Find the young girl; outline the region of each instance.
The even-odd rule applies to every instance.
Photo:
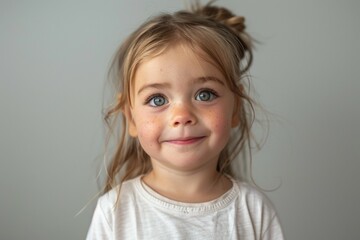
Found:
[[[245,151],[245,146],[250,146],[250,128],[253,121],[253,104],[244,87],[243,78],[251,64],[252,56],[250,37],[244,32],[244,18],[234,15],[226,9],[207,5],[194,7],[191,11],[184,11],[157,16],[141,26],[123,43],[116,55],[112,69],[117,71],[115,81],[117,92],[116,104],[107,112],[106,119],[115,121],[117,116],[121,115],[123,124],[119,143],[108,169],[108,177],[105,188],[105,194],[99,199],[88,234],[86,239],[269,239],[283,239],[282,231],[275,212],[270,202],[258,191],[248,184],[235,179],[235,174],[240,171],[234,168],[235,161],[240,161],[239,154]]]

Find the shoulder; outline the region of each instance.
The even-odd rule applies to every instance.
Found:
[[[127,210],[131,208],[132,201],[128,201],[135,193],[134,186],[137,180],[135,178],[115,187],[103,195],[99,198],[94,212],[90,227],[86,239],[90,240],[95,239],[112,239],[116,231],[117,231],[115,225],[118,220],[119,216],[121,220],[121,215],[124,213],[123,209]]]
[[[237,216],[244,222],[248,222],[257,233],[258,231],[258,236],[261,236],[261,239],[284,239],[280,223],[274,206],[267,196],[261,191],[255,187],[246,182],[234,181],[239,191],[237,202]]]
[[[273,204],[271,202],[267,196],[261,191],[257,188],[246,182],[238,181],[235,180],[234,183],[238,189],[239,191],[239,198],[242,202],[255,207],[256,206],[263,206],[269,209],[269,210],[273,210],[274,208]]]
[[[136,189],[136,185],[139,178],[135,178],[130,180],[123,182],[104,194],[98,199],[97,204],[95,211],[98,215],[102,215],[106,219],[110,226],[113,225],[114,215],[123,213],[124,210],[131,209],[135,203],[134,204],[134,199],[136,199],[137,192]]]
[[[136,184],[139,178],[135,178],[118,185],[109,191],[104,194],[98,199],[95,211],[94,218],[95,215],[100,216],[111,226],[113,225],[113,217],[115,213],[121,211],[121,209],[126,209],[134,202],[130,200],[132,200],[136,194]]]
[[[104,209],[102,210],[113,210],[119,203],[128,202],[124,200],[126,200],[130,198],[132,198],[136,191],[135,190],[137,182],[140,178],[135,178],[124,182],[123,183],[118,185],[103,195],[98,199],[98,205]]]

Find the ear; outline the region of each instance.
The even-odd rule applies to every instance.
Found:
[[[135,137],[137,137],[137,130],[136,125],[133,119],[130,106],[128,105],[130,104],[125,104],[122,109],[122,113],[123,113],[126,119],[127,123],[128,129],[127,129],[130,136]],[[119,95],[118,97],[120,98],[121,96]]]

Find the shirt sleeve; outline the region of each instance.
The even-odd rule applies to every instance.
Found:
[[[243,202],[250,215],[249,219],[251,225],[253,229],[256,233],[255,239],[266,240],[284,240],[282,228],[274,206],[273,204],[267,196],[256,188],[244,183],[240,185],[242,195],[244,199]]]
[[[266,240],[283,240],[285,239],[283,234],[281,226],[278,218],[276,214],[275,213],[271,219],[270,219],[268,227],[264,230],[263,234],[261,239]]]
[[[93,217],[87,235],[86,240],[94,240],[113,239],[113,238],[112,230],[110,222],[110,218],[108,214],[105,213],[108,211],[104,211],[101,200],[100,198],[95,209]]]

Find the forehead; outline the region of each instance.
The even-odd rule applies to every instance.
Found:
[[[147,81],[165,81],[169,79],[179,79],[177,80],[193,78],[192,79],[203,77],[213,76],[220,79],[226,83],[223,74],[203,51],[193,48],[186,44],[177,44],[175,45],[171,45],[159,54],[153,57],[144,58],[139,64],[134,75],[133,86],[135,87],[139,85],[139,81],[143,83]]]

